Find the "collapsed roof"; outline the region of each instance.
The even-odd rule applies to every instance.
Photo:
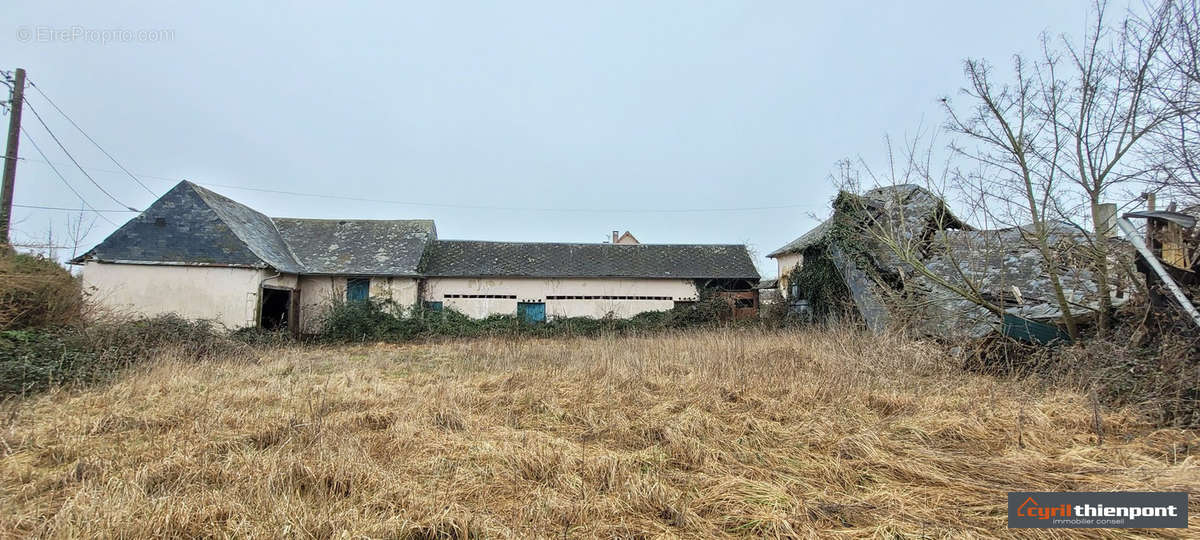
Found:
[[[975,230],[954,216],[943,200],[927,190],[913,184],[876,188],[858,196],[843,192],[834,206],[834,216],[770,256],[816,250],[830,257],[846,284],[855,305],[869,327],[879,332],[900,314],[894,308],[903,306],[909,327],[930,335],[979,337],[995,330],[999,322],[996,314],[945,285],[969,292],[1014,316],[1047,323],[1062,318],[1045,259],[1031,243],[1033,229],[1029,226],[992,230]],[[1098,308],[1096,276],[1082,264],[1067,264],[1071,260],[1079,260],[1092,238],[1067,223],[1047,222],[1047,237],[1064,291],[1074,317]],[[1120,304],[1124,298],[1113,298],[1114,304]],[[1119,283],[1116,274],[1109,283]]]

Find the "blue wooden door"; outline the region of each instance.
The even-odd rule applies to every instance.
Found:
[[[519,302],[517,306],[517,313],[519,318],[524,321],[530,323],[544,322],[546,318],[545,311],[545,304],[540,302]]]

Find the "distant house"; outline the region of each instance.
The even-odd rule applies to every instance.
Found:
[[[823,222],[794,240],[768,254],[767,257],[775,260],[777,264],[778,276],[777,288],[784,299],[793,300],[800,295],[800,291],[796,290],[795,284],[789,281],[789,275],[803,266],[804,260],[804,251],[824,241],[832,226],[832,218]]]
[[[491,242],[439,239],[432,220],[381,220],[273,218],[185,180],[91,250],[71,262],[83,265],[82,282],[94,301],[115,311],[139,315],[175,313],[188,318],[211,319],[231,329],[256,326],[314,333],[319,331],[325,311],[337,300],[388,299],[403,307],[422,303],[433,309],[453,308],[473,317],[517,313],[532,321],[564,316],[627,317],[643,312],[670,309],[679,302],[693,302],[706,287],[735,297],[750,292],[760,278],[744,245],[591,244]]]
[[[641,243],[628,231],[626,231],[622,234],[618,236],[618,231],[613,230],[612,233],[612,244],[633,245],[637,245]]]

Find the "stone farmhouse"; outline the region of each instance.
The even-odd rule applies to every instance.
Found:
[[[83,287],[95,303],[117,313],[148,316],[171,313],[190,318],[212,320],[228,328],[261,327],[307,333],[319,332],[324,312],[337,301],[388,299],[403,307],[423,305],[431,309],[451,308],[476,318],[497,314],[517,314],[530,321],[569,316],[625,317],[696,301],[704,289],[728,296],[737,313],[750,313],[757,305],[753,288],[760,279],[745,245],[688,245],[640,244],[630,235],[610,244],[501,242],[439,239],[433,220],[384,220],[273,218],[185,180],[72,263],[82,265]]]

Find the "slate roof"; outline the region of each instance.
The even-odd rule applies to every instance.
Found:
[[[331,220],[272,218],[228,198],[184,180],[138,216],[128,222],[94,248],[74,261],[95,260],[106,262],[205,264],[273,268],[281,272],[312,274],[415,275],[425,246],[436,234],[432,220]]]
[[[653,244],[628,245],[610,244],[534,243],[470,241],[466,240],[438,240],[429,247],[423,265],[423,275],[439,277],[587,277],[666,278],[690,279],[700,278],[759,279],[758,273],[744,245],[687,245]]]
[[[287,273],[328,275],[586,277],[759,279],[745,245],[641,245],[438,241],[433,220],[346,220],[273,218],[185,180],[73,263],[89,260],[132,263],[217,265],[268,268]]]
[[[146,210],[125,224],[94,248],[72,262],[88,259],[110,262],[182,263],[258,267],[273,267],[284,272],[299,272],[302,268],[293,257],[269,218],[241,204],[185,181],[175,186]]]
[[[437,236],[433,220],[342,220],[273,218],[283,238],[303,264],[307,274],[418,275],[418,267],[427,244]]]
[[[246,245],[249,249],[268,265],[282,272],[296,273],[304,270],[304,265],[296,258],[271,218],[233,200],[201,187],[191,184],[192,188],[205,200],[212,209]]]
[[[767,255],[767,257],[773,258],[788,254],[802,252],[807,248],[816,244],[824,240],[826,236],[832,228],[832,218],[824,221],[815,227],[794,240]]]

